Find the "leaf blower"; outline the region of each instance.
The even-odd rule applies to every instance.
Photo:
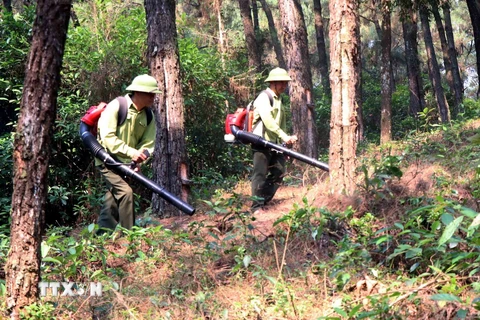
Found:
[[[245,130],[239,128],[246,128],[245,123],[251,116],[245,108],[238,108],[234,114],[227,115],[225,126],[225,142],[234,142],[238,141],[244,143],[250,143],[255,146],[265,147],[279,151],[285,155],[321,169],[328,172],[330,167],[326,164],[317,160],[294,151],[288,148],[271,142],[259,136]]]
[[[124,164],[115,160],[104,148],[90,131],[91,129],[89,125],[82,121],[81,120],[80,129],[80,136],[87,149],[88,147],[94,156],[102,161],[107,168],[122,176],[129,177],[138,182],[150,190],[156,193],[165,200],[179,209],[183,212],[189,215],[194,215],[195,209],[187,203],[176,197],[143,175],[137,172],[131,167],[135,167],[130,164]]]

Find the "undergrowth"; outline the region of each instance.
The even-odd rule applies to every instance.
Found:
[[[479,147],[468,140],[475,132],[471,124],[464,127],[455,124],[449,127],[441,127],[428,134],[415,135],[404,141],[365,151],[360,165],[357,200],[345,206],[317,205],[319,198],[332,198],[327,193],[315,192],[312,186],[292,185],[297,194],[290,207],[273,207],[274,220],[264,229],[260,228],[260,217],[253,216],[248,209],[248,197],[228,185],[228,192],[217,189],[208,193],[208,184],[202,184],[203,203],[204,211],[185,223],[161,221],[152,217],[142,220],[142,226],[128,230],[120,229],[108,235],[96,236],[97,225],[90,224],[81,229],[54,227],[47,231],[41,246],[42,265],[41,276],[43,282],[75,283],[72,289],[76,296],[56,296],[50,291],[36,303],[25,310],[24,319],[368,319],[474,319],[480,309],[480,254],[478,250],[480,243],[478,204],[480,179]],[[102,283],[102,296],[91,296],[80,285],[93,282]],[[0,266],[5,264],[9,244],[6,236],[0,236]],[[5,297],[5,283],[0,281],[0,294]],[[315,201],[305,195],[315,193]],[[459,159],[470,159],[466,164]]]

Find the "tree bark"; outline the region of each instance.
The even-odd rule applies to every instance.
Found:
[[[23,13],[24,9],[24,6],[29,6],[33,4],[35,2],[32,0],[12,0],[11,3],[13,12],[16,13]]]
[[[318,156],[318,135],[315,122],[314,103],[312,100],[312,80],[308,50],[308,45],[307,34],[302,9],[298,0],[279,0],[279,7],[283,31],[285,51],[287,59],[287,67],[292,80],[289,84],[290,106],[292,113],[292,118],[293,130],[300,140],[297,143],[299,148],[299,152],[316,159]]]
[[[442,10],[444,14],[445,25],[445,29],[447,40],[448,50],[448,54],[450,58],[453,78],[454,94],[455,98],[456,110],[457,113],[463,113],[463,92],[464,90],[462,78],[460,72],[457,56],[457,52],[455,48],[455,43],[452,25],[450,11],[450,6],[448,2],[445,2],[442,6]]]
[[[315,27],[316,33],[316,37],[317,47],[319,58],[319,68],[321,79],[322,85],[325,93],[330,95],[330,87],[328,69],[328,59],[326,50],[325,39],[324,26],[322,14],[321,0],[313,0],[314,6]]]
[[[466,0],[469,12],[473,30],[475,47],[475,51],[478,53],[480,52],[480,9],[477,0]],[[477,80],[478,84],[477,93],[477,100],[480,96],[480,77],[478,76],[480,73],[480,54],[477,54],[476,53],[477,75]]]
[[[332,92],[332,106],[330,128],[330,138],[329,159],[331,192],[335,194],[345,193],[350,195],[355,189],[355,170],[357,166],[356,152],[357,144],[357,113],[359,112],[360,90],[360,47],[358,1],[354,0],[338,0],[329,2],[330,14],[330,26],[329,31],[331,64],[330,81]]]
[[[196,5],[193,6],[197,7],[200,13],[200,19],[201,23],[200,24],[201,26],[205,26],[209,24],[211,20],[212,8],[213,3],[210,1],[198,1]],[[194,1],[190,2],[193,3],[193,2]]]
[[[429,23],[428,10],[424,4],[421,4],[419,9],[424,39],[428,60],[428,66],[429,76],[432,83],[434,93],[437,104],[440,117],[442,122],[446,123],[450,121],[450,112],[448,104],[444,92],[441,82],[441,78],[438,64],[435,52],[432,38]]]
[[[454,94],[454,86],[453,81],[452,66],[450,57],[448,51],[448,47],[446,35],[445,30],[441,16],[439,10],[437,2],[439,0],[430,0],[432,14],[433,14],[438,33],[441,46],[444,64],[445,70],[445,77],[451,93]]]
[[[417,23],[417,17],[416,10],[414,10],[412,5],[401,9],[403,35],[405,48],[405,54],[408,78],[409,90],[410,97],[409,102],[409,112],[416,118],[418,117],[418,113],[426,107],[424,96],[423,86],[420,69],[420,62],[418,56],[418,47],[417,34],[418,30]]]
[[[257,36],[260,31],[259,23],[258,10],[257,1],[255,0],[250,0],[251,2],[252,14],[253,18],[253,22],[254,32],[256,36]]]
[[[71,0],[38,0],[36,11],[36,17],[32,31],[32,41],[28,58],[19,118],[15,136],[13,157],[14,168],[11,222],[11,246],[6,267],[7,305],[12,319],[18,319],[24,307],[36,301],[39,295],[38,287],[41,261],[40,250],[41,238],[44,228],[45,205],[48,192],[47,183],[48,168],[51,152],[50,148],[53,127],[56,115],[57,92],[60,86],[60,75],[71,7]]]
[[[284,58],[282,49],[278,36],[277,29],[276,29],[272,13],[266,1],[267,0],[259,0],[262,6],[263,11],[264,11],[267,18],[269,29],[270,34],[274,49],[278,63],[279,67],[284,68],[285,70],[286,66],[285,60]]]
[[[250,67],[254,67],[259,73],[261,69],[261,59],[258,48],[253,24],[249,0],[238,0],[240,11],[241,16],[245,34],[245,38],[247,47],[248,59]]]
[[[217,14],[218,28],[219,35],[218,37],[218,41],[219,51],[221,55],[222,68],[225,69],[225,56],[224,58],[225,52],[225,47],[223,34],[224,34],[222,18],[221,13],[222,0],[215,0],[214,3],[215,9]]]
[[[10,0],[3,0],[3,4],[6,9],[8,12],[12,12],[12,1]]]
[[[382,23],[381,26],[381,98],[381,124],[380,143],[382,144],[391,140],[392,138],[392,129],[391,119],[392,109],[392,74],[391,51],[391,25],[390,0],[381,0]]]
[[[151,73],[156,79],[162,92],[155,101],[155,112],[157,131],[153,164],[154,180],[170,192],[186,202],[189,196],[188,179],[188,166],[185,139],[184,116],[184,101],[182,93],[178,47],[175,18],[175,0],[145,0],[148,37],[147,36],[148,47],[147,51],[148,61]],[[163,217],[177,216],[183,214],[179,210],[163,201],[158,195],[154,194],[152,200],[153,212]]]

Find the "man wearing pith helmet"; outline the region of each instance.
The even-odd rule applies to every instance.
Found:
[[[254,102],[254,106],[253,133],[258,135],[271,142],[278,144],[284,143],[288,145],[293,144],[297,139],[297,135],[290,135],[286,133],[286,119],[282,105],[280,95],[286,90],[288,83],[291,79],[286,70],[281,68],[274,68],[269,74],[265,81],[270,86],[260,93]],[[252,210],[256,213],[262,213],[264,207],[268,202],[272,200],[283,179],[285,171],[285,158],[283,154],[271,149],[257,146],[252,146],[253,156],[253,170],[251,180],[252,195],[254,198],[252,205]]]
[[[110,102],[102,113],[98,122],[98,137],[99,141],[112,157],[121,162],[131,166],[138,170],[138,165],[142,164],[153,152],[156,129],[153,113],[150,109],[156,94],[161,92],[158,88],[157,81],[151,76],[145,74],[135,77],[126,90],[132,92],[122,97],[118,97]],[[105,178],[108,189],[105,195],[98,222],[100,228],[99,233],[103,233],[107,229],[114,229],[118,224],[129,230],[134,224],[135,219],[133,191],[129,185],[121,176],[106,168],[100,160],[96,159],[96,166]],[[119,123],[120,119],[124,119],[123,123]]]

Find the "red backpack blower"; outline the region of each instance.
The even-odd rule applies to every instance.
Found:
[[[321,162],[316,159],[307,156],[294,151],[284,146],[276,144],[266,140],[262,137],[252,133],[253,111],[253,101],[245,108],[239,108],[232,114],[227,115],[225,123],[225,134],[224,138],[226,142],[233,143],[239,142],[247,144],[248,143],[254,146],[260,146],[279,151],[286,155],[303,162],[321,169],[328,172],[330,167],[325,163]],[[265,91],[269,96],[271,105],[273,106],[273,98],[269,92]]]
[[[252,132],[253,126],[254,110],[253,101],[251,101],[246,108],[242,107],[238,108],[233,114],[228,114],[226,118],[225,125],[225,133],[224,138],[225,142],[232,143],[237,141],[234,135],[231,130],[231,125],[235,125],[237,127],[241,130],[248,132]],[[270,105],[273,106],[273,97],[269,91],[265,90],[261,91],[267,94],[270,101]]]

